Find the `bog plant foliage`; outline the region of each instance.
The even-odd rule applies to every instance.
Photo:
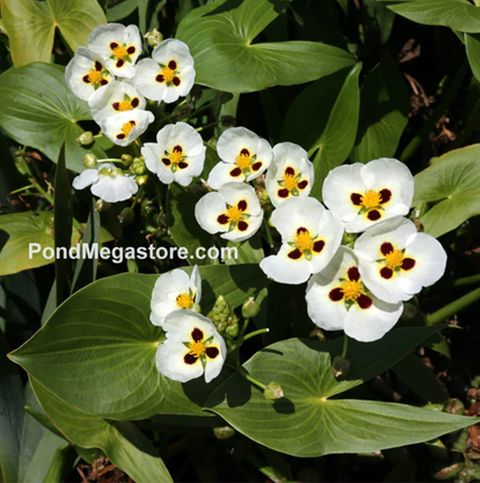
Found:
[[[69,1],[3,0],[1,4],[0,91],[1,205],[0,226],[0,481],[66,481],[80,459],[94,465],[104,456],[137,482],[200,481],[286,481],[355,480],[358,470],[338,469],[334,455],[390,465],[378,481],[412,481],[425,451],[429,462],[418,468],[418,477],[475,481],[480,456],[478,366],[472,362],[462,390],[434,377],[441,367],[456,364],[455,325],[466,326],[478,343],[478,327],[456,314],[479,299],[479,288],[465,295],[457,289],[478,282],[477,230],[480,207],[478,124],[480,53],[480,8],[467,0],[367,0],[310,2],[306,0],[143,0]],[[436,68],[414,64],[420,55]]]

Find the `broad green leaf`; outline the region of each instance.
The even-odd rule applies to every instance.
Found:
[[[470,34],[465,34],[465,42],[466,50],[469,62],[473,73],[478,82],[480,79],[480,35]]]
[[[342,71],[321,79],[305,89],[293,102],[287,113],[281,136],[282,140],[289,140],[299,144],[310,152],[318,150],[314,160],[315,168],[315,183],[311,195],[321,200],[323,182],[329,171],[343,163],[348,157],[354,145],[357,132],[360,101],[360,93],[358,81],[363,64],[359,63],[347,71]]]
[[[3,21],[9,37],[12,58],[15,66],[19,67],[34,62],[50,62],[56,28],[58,27],[63,38],[73,52],[81,45],[87,46],[88,36],[95,27],[106,22],[105,14],[96,0],[48,0],[44,1],[28,0],[3,0],[1,4],[1,12]]]
[[[7,345],[3,332],[0,329],[0,443],[0,482],[13,482],[18,481],[19,454],[21,434],[23,422],[23,407],[24,399],[21,379],[16,367],[11,364],[6,357]]]
[[[395,17],[395,14],[384,5],[377,0],[364,0],[364,7],[373,24],[373,28],[377,29],[381,41],[384,45],[388,40],[392,30]]]
[[[418,23],[428,25],[437,25],[449,27],[455,30],[471,33],[476,33],[480,32],[480,9],[467,0],[378,0],[385,3],[389,8],[396,13]]]
[[[67,404],[49,391],[37,381],[31,378],[31,384],[40,403],[50,418],[69,441],[83,448],[100,448],[113,463],[124,471],[136,481],[143,482],[163,482],[168,483],[173,481],[167,469],[151,443],[141,432],[130,423],[126,422],[107,422],[101,418],[89,415]]]
[[[456,228],[470,218],[480,214],[480,166],[478,162],[480,154],[480,145],[478,144],[449,152],[429,167],[415,176],[415,193],[413,202],[414,206],[428,203],[433,205],[420,219],[427,233],[433,236],[438,237]]]
[[[135,11],[138,7],[138,0],[125,0],[113,6],[107,8],[106,12],[107,20],[110,22],[117,22],[127,17]]]
[[[64,69],[58,66],[40,63],[36,63],[19,68],[11,68],[0,76],[0,125],[12,139],[19,143],[39,150],[53,162],[57,162],[62,144],[65,141],[67,168],[76,172],[82,172],[85,168],[82,162],[83,156],[89,152],[93,152],[99,159],[106,158],[105,153],[94,144],[91,148],[83,148],[75,139],[84,132],[77,122],[91,119],[90,111],[87,104],[76,97],[68,88],[64,79]]]
[[[228,265],[238,264],[259,263],[262,261],[265,256],[260,236],[257,235],[241,243],[232,242],[228,242],[227,246],[237,250],[237,258],[232,251],[231,258],[226,258],[224,262]]]
[[[410,101],[409,94],[404,77],[393,58],[387,54],[367,78],[361,92],[360,122],[356,144],[350,157],[352,161],[365,163],[383,157],[394,157],[402,134],[408,122],[408,114],[410,107]]]
[[[214,237],[202,229],[196,220],[194,212],[196,204],[205,193],[203,189],[197,184],[193,184],[186,188],[182,187],[176,183],[173,183],[169,186],[167,198],[167,207],[169,231],[173,239],[178,247],[185,247],[188,251],[187,262],[192,265],[208,265],[216,263],[216,261],[207,256],[203,257],[207,252],[200,253],[198,258],[196,251],[200,248],[208,250],[211,247],[215,246],[214,241]]]
[[[20,213],[0,215],[0,231],[4,232],[8,235],[8,239],[4,247],[0,252],[0,275],[7,275],[19,272],[28,269],[40,267],[54,262],[54,257],[46,259],[43,255],[43,249],[49,249],[53,250],[55,245],[54,238],[54,217],[53,213],[44,211],[40,212],[29,211]],[[71,240],[72,246],[76,244],[80,237],[80,226],[73,228]],[[101,241],[105,242],[112,239],[108,232],[102,229],[101,236]],[[40,252],[35,253],[36,249],[33,245],[30,253],[29,249],[29,244],[39,244],[41,248]],[[50,257],[52,253],[45,253]]]
[[[162,331],[150,322],[150,298],[157,276],[133,274],[123,274],[100,280],[77,292],[58,308],[46,324],[21,348],[10,354],[10,358],[26,369],[29,374],[66,403],[88,413],[115,419],[142,419],[158,413],[169,414],[206,415],[201,409],[204,401],[214,387],[214,383],[207,385],[201,379],[183,385],[163,377],[155,367],[155,354],[161,338]],[[201,307],[206,314],[212,306],[218,295],[223,294],[235,308],[266,285],[267,279],[256,264],[226,267],[201,267],[201,275],[203,281]]]
[[[383,371],[393,359],[388,353],[379,359],[371,355],[383,343],[357,344],[364,347],[359,349],[368,360],[367,364],[357,353],[349,355],[354,373],[347,376],[347,381],[339,382],[334,378],[331,365],[331,356],[341,354],[341,341],[337,340],[335,352],[320,352],[326,344],[303,342],[297,339],[290,339],[270,346],[254,355],[243,367],[254,378],[266,384],[272,381],[279,383],[284,391],[285,397],[275,401],[266,400],[262,392],[237,373],[233,375],[213,393],[206,403],[206,407],[226,420],[228,424],[249,438],[276,451],[300,457],[318,457],[327,454],[369,452],[426,441],[447,433],[475,424],[480,419],[457,416],[398,404],[333,398],[332,397]],[[420,330],[425,334],[424,329],[398,329],[391,332],[396,335],[388,344],[392,348],[403,343],[401,331]]]
[[[356,59],[348,53],[338,48],[317,42],[298,41],[270,43],[252,43],[257,36],[281,13],[290,2],[279,0],[245,0],[241,2],[232,2],[228,0],[219,0],[194,10],[182,20],[177,31],[177,37],[188,44],[195,61],[196,83],[224,91],[237,93],[257,91],[277,85],[290,85],[299,84],[315,80],[356,63]]]

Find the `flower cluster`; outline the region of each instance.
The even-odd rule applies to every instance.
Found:
[[[225,342],[210,319],[198,313],[201,296],[201,278],[197,267],[195,266],[190,277],[183,270],[177,269],[162,275],[157,280],[153,290],[151,302],[151,322],[155,325],[162,327],[165,332],[166,340],[159,345],[156,355],[156,365],[158,369],[164,376],[183,383],[204,375],[207,384],[220,373],[226,358],[227,351]]]
[[[266,275],[279,283],[300,284],[308,281],[306,299],[309,316],[316,325],[327,330],[344,330],[350,337],[366,342],[379,339],[396,324],[403,312],[403,303],[440,278],[445,271],[446,253],[439,242],[427,234],[418,233],[413,222],[403,216],[409,213],[414,191],[414,180],[408,168],[398,160],[384,158],[366,163],[341,166],[330,172],[323,185],[323,204],[309,196],[314,180],[313,166],[302,147],[290,143],[281,143],[271,149],[267,142],[245,128],[234,128],[225,132],[218,141],[218,152],[223,161],[210,172],[208,184],[219,191],[206,194],[196,205],[195,213],[198,223],[209,233],[221,233],[222,238],[239,242],[251,237],[261,226],[263,211],[255,191],[248,183],[266,170],[265,187],[274,210],[269,221],[280,234],[282,242],[278,252],[263,259],[259,265]],[[358,237],[352,247],[342,246],[342,238]]]

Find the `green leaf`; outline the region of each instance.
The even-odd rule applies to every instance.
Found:
[[[188,44],[195,61],[196,83],[208,86],[218,90],[237,93],[257,91],[277,85],[291,85],[309,82],[355,64],[356,60],[352,55],[338,48],[317,42],[298,41],[270,43],[251,43],[282,11],[290,2],[279,0],[245,0],[241,2],[233,2],[229,0],[218,0],[194,10],[183,19],[177,30],[177,37]]]
[[[39,150],[53,162],[57,162],[62,144],[65,141],[66,151],[67,168],[76,172],[82,172],[85,168],[82,161],[84,155],[91,152],[101,159],[106,157],[105,153],[95,144],[90,148],[82,147],[75,139],[84,132],[77,122],[91,119],[90,111],[86,102],[80,100],[70,91],[65,82],[64,75],[64,69],[58,66],[40,63],[35,63],[17,69],[11,68],[0,76],[0,103],[3,107],[0,111],[0,125],[12,139],[19,143]]]
[[[49,391],[37,381],[31,379],[32,386],[39,401],[49,417],[66,437],[75,444],[84,448],[100,448],[113,463],[124,471],[136,481],[145,482],[163,482],[168,483],[173,481],[167,469],[151,443],[141,432],[130,423],[126,422],[107,422],[101,418],[95,417],[80,411],[64,402]]]
[[[360,93],[358,81],[363,64],[359,63],[347,71],[342,71],[323,78],[306,88],[293,102],[287,113],[281,136],[282,140],[289,140],[303,146],[307,151],[312,152],[318,149],[314,162],[315,166],[315,182],[311,196],[321,200],[323,182],[329,171],[343,163],[348,157],[354,145],[357,132],[360,101]]]
[[[361,92],[361,101],[359,130],[355,147],[350,157],[352,161],[365,163],[383,157],[394,157],[402,134],[408,122],[408,114],[410,107],[410,101],[409,94],[404,77],[397,64],[390,55],[386,54],[381,61],[366,80]]]
[[[274,380],[282,386],[286,397],[275,401],[266,400],[262,392],[237,373],[233,375],[213,393],[206,403],[206,407],[226,420],[230,425],[249,438],[276,451],[300,457],[318,457],[327,454],[369,452],[426,441],[447,433],[475,424],[480,419],[456,416],[398,404],[331,398],[380,373],[411,350],[415,331],[418,337],[415,343],[419,343],[426,333],[424,329],[395,329],[380,341],[368,344],[355,343],[353,352],[348,354],[352,370],[345,381],[337,381],[332,374],[331,357],[341,353],[341,339],[328,343],[314,343],[292,339],[274,344],[255,354],[244,366],[250,375],[266,384]],[[404,345],[404,337],[409,334],[409,344]],[[394,349],[396,354],[392,355],[388,349]]]
[[[243,242],[240,243],[228,241],[227,247],[236,248],[238,256],[234,258],[233,251],[231,254],[231,258],[226,258],[224,262],[228,265],[237,264],[260,263],[265,256],[260,236],[257,235]]]
[[[20,441],[23,422],[23,390],[20,376],[17,370],[6,357],[7,345],[3,332],[0,329],[0,436],[0,481],[5,482],[12,482],[19,481],[18,476]]]
[[[48,0],[40,2],[35,0],[3,0],[1,6],[2,19],[9,37],[12,58],[15,66],[19,67],[34,62],[50,62],[53,46],[56,27],[58,27],[63,38],[73,52],[81,45],[87,45],[89,35],[96,26],[106,22],[105,14],[96,0],[70,0],[66,2],[62,0]]]
[[[456,228],[470,218],[480,214],[480,199],[478,195],[480,188],[480,168],[478,162],[480,154],[480,144],[479,144],[452,151],[441,157],[431,166],[415,176],[415,193],[413,202],[414,206],[428,203],[433,205],[420,219],[427,233],[433,236],[438,237]]]
[[[199,247],[207,250],[214,245],[214,237],[202,229],[196,220],[194,212],[196,204],[205,193],[202,187],[196,183],[186,188],[182,187],[176,183],[172,183],[168,188],[167,203],[168,223],[171,236],[179,248],[184,246],[188,251],[187,262],[192,265],[207,265],[217,263],[208,256],[203,257],[207,252],[202,253],[198,258],[196,251]]]
[[[10,354],[10,358],[25,368],[30,375],[68,404],[88,413],[110,418],[125,420],[146,418],[154,414],[179,414],[208,416],[201,410],[204,401],[215,385],[198,380],[183,385],[163,377],[155,367],[155,355],[162,332],[150,322],[150,298],[157,276],[133,274],[124,274],[100,280],[77,292],[58,308],[46,324],[22,347]],[[201,307],[206,314],[212,306],[219,294],[223,294],[235,308],[266,285],[267,279],[256,264],[226,267],[201,267],[203,285]]]
[[[467,0],[378,0],[385,3],[394,12],[420,24],[445,26],[459,31],[471,33],[476,33],[480,32],[480,9]]]
[[[478,82],[480,79],[480,35],[469,34],[465,34],[465,42],[466,50],[469,62],[473,73]]]

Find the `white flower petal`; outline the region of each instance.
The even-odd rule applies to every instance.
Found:
[[[258,231],[261,226],[263,219],[263,213],[259,215],[253,215],[247,220],[248,224],[248,228],[241,231],[237,228],[219,236],[224,239],[235,242],[239,242],[244,241],[251,237]]]
[[[185,355],[188,354],[188,349],[183,343],[167,339],[158,348],[156,354],[156,366],[161,374],[173,380],[184,383],[197,378],[203,374],[204,370],[200,358],[193,364],[187,364],[184,360]]]
[[[163,327],[167,334],[167,339],[179,342],[188,342],[191,338],[191,332],[196,328],[200,329],[204,334],[206,339],[219,334],[211,321],[206,317],[193,311],[187,310],[176,310],[166,316]]]
[[[271,255],[263,259],[260,263],[260,267],[267,276],[277,282],[285,284],[290,284],[294,285],[301,284],[307,281],[311,274],[309,263],[305,258],[298,260],[293,260],[288,257],[288,253],[292,251],[292,248],[284,244],[276,255]]]
[[[153,49],[152,53],[152,57],[154,61],[161,65],[167,65],[170,60],[174,60],[179,64],[178,68],[180,69],[188,67],[193,67],[194,63],[193,57],[191,55],[187,44],[177,39],[171,38],[163,41]]]
[[[226,345],[222,337],[218,335],[219,336],[214,337],[211,345],[215,346],[219,349],[220,353],[216,358],[212,359],[207,358],[205,370],[205,382],[208,383],[210,382],[220,374],[224,364],[227,354],[227,350]]]
[[[102,129],[107,137],[114,143],[120,146],[127,146],[144,133],[147,129],[149,124],[155,120],[154,116],[151,112],[143,110],[135,109],[136,110],[121,112],[108,118],[101,125]]]
[[[219,232],[226,232],[228,229],[228,225],[226,226],[218,223],[217,219],[219,215],[225,212],[227,207],[224,198],[218,192],[210,192],[203,196],[197,203],[195,207],[195,217],[200,226],[206,231],[211,234],[215,234]]]
[[[78,189],[76,190],[81,190],[89,186],[98,181],[98,173],[97,169],[85,169],[82,173],[75,177],[72,183],[73,188]]]
[[[198,307],[201,301],[202,291],[202,282],[200,273],[199,269],[196,264],[193,269],[190,278],[189,285],[191,292],[196,292],[195,303],[195,308],[199,308]]]
[[[239,176],[232,176],[231,173],[234,169],[230,163],[226,163],[221,161],[222,162],[217,163],[214,167],[210,172],[207,180],[207,184],[213,189],[218,189],[225,184],[233,182],[240,182],[242,183],[246,180],[242,172]]]
[[[155,101],[162,101],[165,95],[167,88],[166,84],[156,82],[156,78],[161,70],[160,66],[152,59],[149,58],[140,60],[136,66],[134,80],[135,85],[141,94],[148,99]]]
[[[127,200],[137,193],[138,187],[134,179],[128,176],[116,175],[99,175],[97,182],[92,185],[91,190],[92,194],[99,197],[105,201],[110,203],[114,203]]]
[[[88,101],[93,94],[99,89],[112,81],[113,75],[106,65],[104,61],[101,57],[84,47],[79,47],[72,59],[66,67],[65,76],[66,82],[72,92],[78,97],[83,100]]]
[[[246,213],[250,215],[260,215],[262,212],[261,206],[255,191],[252,187],[246,184],[241,184],[233,183],[224,185],[218,190],[228,205],[232,206],[236,206],[241,200],[245,200],[247,203]]]
[[[145,143],[141,150],[142,157],[144,156],[147,169],[152,172],[156,174],[161,182],[165,184],[171,184],[174,180],[174,173],[166,166],[160,161],[164,153],[164,152],[157,143]]]

